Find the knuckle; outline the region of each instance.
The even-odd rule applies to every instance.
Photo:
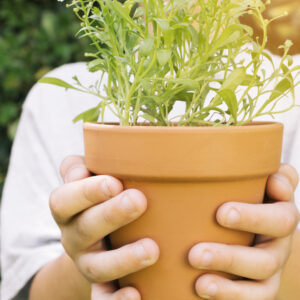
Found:
[[[84,242],[89,240],[90,238],[90,234],[88,229],[89,227],[87,223],[84,218],[80,217],[82,218],[79,217],[74,224],[75,226],[75,230],[77,238],[80,242]]]
[[[120,224],[120,215],[119,215],[115,205],[105,205],[107,206],[103,206],[102,216],[104,223],[110,227],[114,227]]]
[[[107,281],[109,281],[104,278],[103,277],[96,266],[96,264],[87,264],[84,268],[83,272],[87,278],[90,282],[96,282],[98,283]]]
[[[225,270],[232,270],[233,266],[234,268],[235,262],[234,255],[231,254],[231,252],[227,252],[227,255],[222,255],[224,260],[224,264]]]
[[[82,187],[82,193],[83,197],[93,205],[102,202],[102,200],[106,200],[111,198],[112,197],[111,192],[107,186],[107,180],[108,176],[104,175],[100,175],[96,176],[85,179],[84,183]]]
[[[85,180],[82,186],[82,192],[83,198],[90,202],[92,203],[90,204],[96,204],[98,199],[98,197],[94,195],[99,193],[97,193],[97,191],[99,188],[99,186],[95,184],[95,178],[87,178],[89,179]]]

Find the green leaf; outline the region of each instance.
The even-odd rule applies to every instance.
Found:
[[[293,57],[291,55],[287,55],[287,59],[286,57],[288,65],[290,68],[293,64]]]
[[[233,91],[235,91],[237,87],[243,83],[247,78],[246,69],[243,67],[239,68],[237,68],[233,70],[230,74],[225,80],[221,88],[222,90],[225,89],[229,89]]]
[[[99,70],[102,70],[103,69],[103,65],[104,61],[103,59],[98,59],[100,58],[96,59],[92,61],[88,62],[88,64],[87,65],[90,72],[95,72]]]
[[[59,86],[59,87],[63,87],[67,89],[72,89],[80,91],[80,90],[74,87],[68,83],[60,79],[51,77],[45,77],[41,79],[37,82],[42,83],[49,84]]]
[[[230,90],[233,92],[235,92],[236,88],[240,85],[242,85],[245,80],[247,80],[246,68],[242,67],[241,68],[237,68],[233,70],[225,80],[222,85],[220,89],[220,91],[225,90]],[[221,101],[219,91],[217,95],[216,95],[211,103],[211,105],[217,105],[221,104]]]
[[[166,64],[167,64],[171,57],[172,51],[170,50],[159,50],[157,54],[157,58],[160,65],[163,66]]]
[[[140,30],[140,29],[130,16],[130,10],[126,7],[121,4],[117,1],[113,0],[115,1],[107,1],[105,2],[107,6],[111,7],[120,17],[137,29]]]
[[[261,86],[264,84],[260,81],[260,77],[257,75],[254,80],[254,76],[252,75],[246,74],[243,81],[239,84],[243,86],[247,86],[252,83],[255,83],[255,86]]]
[[[291,87],[291,83],[289,79],[288,78],[284,78],[276,85],[270,97],[267,102],[271,102],[279,97],[284,93],[290,89]]]
[[[240,85],[247,86],[253,81],[254,77],[254,76],[246,74],[244,80],[240,83],[242,84]]]
[[[293,78],[293,77],[288,67],[284,64],[282,64],[282,68],[281,66],[284,76],[285,74],[290,82],[291,83],[294,81]],[[293,85],[291,84],[291,86],[290,86],[292,97],[295,98],[295,90]]]
[[[166,31],[169,30],[170,26],[170,25],[167,19],[163,19],[155,18],[154,19],[158,25],[162,30],[162,31]]]
[[[148,121],[152,123],[155,123],[156,121],[156,119],[151,115],[145,113],[145,115],[144,113],[141,117]]]
[[[199,88],[199,83],[196,81],[191,79],[185,78],[176,78],[168,80],[168,82],[172,82],[173,83],[178,84],[195,89]]]
[[[189,25],[187,26],[188,30],[192,37],[192,43],[195,48],[199,43],[199,37],[197,32],[195,28],[193,27],[195,26]]]
[[[75,123],[81,120],[83,120],[83,122],[97,122],[100,114],[100,105],[101,104],[97,105],[97,106],[87,110],[77,116],[73,119],[74,124]]]
[[[234,91],[233,91],[229,89],[219,90],[218,94],[223,100],[226,104],[235,122],[237,121],[237,117],[238,105],[237,99],[235,94]]]
[[[157,105],[158,105],[162,104],[164,101],[165,100],[161,97],[154,95],[150,95],[152,96],[142,96],[140,101],[141,101],[142,104],[153,104],[154,101]]]
[[[154,47],[154,39],[151,37],[149,37],[145,39],[141,42],[140,50],[140,54],[143,56],[148,56],[152,51],[153,53]]]
[[[215,51],[215,49],[224,47],[224,46],[229,44],[239,39],[240,38],[242,29],[241,26],[241,25],[234,24],[236,25],[231,25],[224,30],[219,38],[213,47],[213,51]]]

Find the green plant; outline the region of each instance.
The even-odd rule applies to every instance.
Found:
[[[295,106],[294,89],[299,82],[295,80],[299,74],[300,66],[292,67],[292,58],[288,53],[293,42],[288,41],[282,46],[283,54],[279,66],[275,66],[272,58],[265,49],[267,40],[267,27],[274,20],[265,20],[262,15],[266,5],[260,0],[168,0],[128,0],[123,3],[113,0],[73,0],[68,6],[73,8],[81,23],[80,37],[89,36],[96,52],[85,54],[93,59],[88,63],[89,72],[101,71],[98,82],[88,87],[84,87],[75,75],[74,86],[59,79],[51,78],[43,78],[40,82],[53,84],[98,96],[101,100],[97,106],[79,115],[74,120],[95,121],[104,114],[106,108],[111,109],[114,114],[119,117],[121,125],[135,125],[143,119],[153,124],[169,127],[175,121],[181,126],[208,125],[212,126],[225,125],[243,125],[262,115],[274,115],[288,110]],[[239,18],[245,14],[253,14],[258,21],[263,32],[263,39],[254,38],[252,28],[241,23]],[[170,116],[177,101],[185,102],[185,110],[181,116]],[[277,103],[289,94],[292,94],[293,101],[280,111],[276,110]],[[105,74],[107,75],[105,85],[106,96],[100,93],[100,86]],[[273,70],[269,74],[264,68],[264,61],[271,65]]]

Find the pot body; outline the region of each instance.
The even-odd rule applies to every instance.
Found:
[[[200,300],[194,290],[195,281],[203,272],[191,268],[187,261],[188,252],[198,242],[216,242],[229,244],[250,245],[253,241],[252,234],[225,229],[217,224],[215,215],[218,207],[224,203],[233,201],[251,203],[261,203],[264,197],[266,182],[269,175],[277,171],[280,165],[283,125],[278,123],[257,123],[246,126],[234,127],[152,127],[143,126],[125,127],[87,123],[84,128],[85,138],[86,163],[90,171],[96,174],[109,174],[122,180],[125,188],[135,188],[140,190],[147,196],[148,206],[146,213],[134,222],[113,233],[110,237],[114,248],[148,237],[156,241],[160,248],[160,258],[156,264],[144,270],[125,277],[120,280],[121,286],[135,286],[141,293],[143,300]]]

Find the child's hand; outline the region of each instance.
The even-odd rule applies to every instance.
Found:
[[[291,245],[292,235],[299,220],[297,208],[293,202],[293,193],[298,183],[298,175],[294,168],[288,165],[282,165],[279,172],[269,177],[266,190],[268,198],[278,202],[258,205],[237,203],[227,203],[220,207],[217,214],[217,219],[220,225],[233,229],[259,234],[254,247],[235,246],[213,243],[202,243],[195,246],[189,253],[189,258],[191,265],[198,269],[222,271],[244,277],[245,280],[234,281],[215,275],[207,273],[199,278],[196,283],[197,293],[206,299],[229,300],[233,299],[244,300],[274,300],[279,288],[281,275],[285,264],[289,256]]]
[[[61,174],[66,184],[52,192],[50,199],[50,207],[54,218],[62,233],[62,243],[67,253],[72,259],[79,270],[90,283],[98,283],[92,285],[92,299],[125,299],[136,300],[140,299],[139,293],[134,288],[125,288],[115,292],[113,286],[105,283],[122,277],[151,265],[157,261],[159,254],[159,249],[154,241],[146,238],[116,250],[106,251],[103,238],[112,232],[138,218],[145,212],[147,204],[145,196],[137,190],[131,190],[123,191],[123,187],[120,181],[110,176],[90,176],[82,157],[72,156],[63,161],[61,168]]]
[[[143,194],[136,190],[122,191],[122,185],[117,179],[107,176],[97,176],[89,178],[89,174],[81,157],[70,157],[63,162],[61,169],[62,176],[67,184],[53,192],[51,197],[50,204],[55,219],[62,231],[62,242],[67,252],[81,272],[92,283],[92,300],[121,299],[140,300],[140,294],[133,288],[125,288],[115,292],[114,288],[111,284],[105,283],[141,269],[152,264],[157,260],[159,253],[158,247],[152,240],[146,239],[113,251],[105,251],[104,244],[102,238],[118,228],[127,224],[142,215],[146,208],[146,200]],[[239,203],[226,203],[218,210],[217,219],[222,226],[258,234],[255,247],[231,246],[222,244],[202,243],[195,246],[189,253],[189,259],[192,266],[202,269],[223,271],[245,277],[247,280],[232,281],[210,273],[201,276],[196,283],[196,289],[199,295],[208,299],[221,299],[257,300],[274,299],[279,287],[282,270],[289,255],[292,234],[298,221],[298,213],[294,203],[290,201],[293,197],[293,192],[298,183],[298,174],[291,166],[283,165],[278,172],[269,178],[267,186],[267,195],[277,203],[255,205]],[[122,205],[126,194],[135,208],[135,212],[131,212]],[[235,214],[229,215],[233,207]],[[144,258],[142,249],[147,251]],[[105,183],[109,184],[110,190],[106,187]],[[233,217],[231,223],[229,216]],[[139,247],[140,243],[145,247]]]

